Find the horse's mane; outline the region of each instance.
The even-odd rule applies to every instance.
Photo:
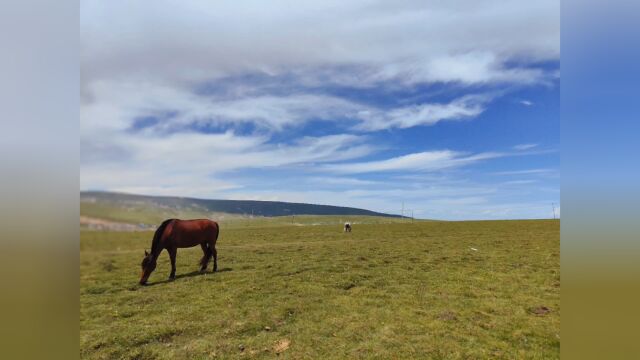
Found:
[[[168,219],[162,222],[162,223],[157,229],[154,234],[153,241],[152,240],[151,254],[155,254],[156,252],[155,251],[159,245],[160,240],[162,235],[163,234],[166,227],[171,221],[176,220],[174,219]]]

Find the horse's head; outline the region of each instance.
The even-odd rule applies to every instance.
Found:
[[[155,260],[151,254],[149,254],[145,249],[145,256],[142,261],[141,265],[142,269],[142,273],[141,278],[139,283],[142,285],[145,285],[151,273],[155,270],[156,266],[156,258]]]

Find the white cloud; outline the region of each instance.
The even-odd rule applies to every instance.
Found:
[[[513,148],[516,150],[522,150],[520,151],[527,150],[534,148],[538,146],[538,144],[518,144],[520,145],[515,145]]]
[[[382,182],[368,180],[364,180],[355,178],[341,177],[333,177],[327,176],[325,177],[312,177],[307,180],[312,183],[323,186],[336,186],[334,185],[343,186],[361,186],[378,185]]]
[[[512,69],[508,68],[497,58],[496,54],[489,52],[473,52],[457,55],[450,55],[434,58],[425,69],[424,78],[433,81],[451,82],[455,81],[467,84],[475,84],[495,82],[527,84],[533,84],[541,81],[545,79],[545,75],[542,70],[533,68],[516,68]]]
[[[128,155],[109,160],[97,161],[92,156],[91,149],[82,148],[81,183],[81,189],[106,189],[124,191],[138,190],[147,194],[186,195],[211,197],[221,191],[241,186],[232,182],[223,180],[228,172],[245,169],[258,168],[265,169],[337,161],[343,161],[368,155],[376,149],[372,146],[364,143],[365,138],[354,135],[335,135],[319,137],[303,137],[287,145],[268,143],[266,137],[240,136],[228,132],[223,134],[179,133],[164,136],[152,135],[144,136],[123,134],[103,140],[115,147],[120,146],[128,151]],[[104,149],[98,149],[100,155]]]
[[[81,5],[81,131],[84,143],[100,143],[102,135],[129,129],[136,117],[174,115],[156,126],[167,131],[195,125],[238,126],[249,123],[262,130],[277,131],[303,124],[311,119],[331,121],[352,118],[356,130],[367,131],[435,124],[440,121],[470,119],[483,112],[490,99],[482,96],[463,96],[446,103],[423,103],[386,110],[363,105],[338,97],[305,91],[305,87],[315,88],[335,84],[357,87],[372,87],[382,83],[390,87],[433,82],[451,82],[466,85],[494,83],[530,84],[542,81],[549,75],[532,65],[541,60],[557,60],[559,55],[558,2],[550,0],[524,4],[518,1],[440,2],[409,1],[391,4],[380,1],[349,1],[304,2],[291,6],[286,2],[251,1],[247,3],[184,1],[177,5],[169,1],[139,2],[82,0]],[[272,80],[263,91],[252,79],[229,81],[229,77],[241,78],[256,73]],[[224,94],[203,94],[193,90],[203,84],[226,89]],[[303,88],[299,91],[291,91],[289,82]]]
[[[396,171],[412,171],[416,172],[425,171],[433,171],[468,165],[475,162],[503,156],[503,154],[497,153],[482,153],[470,155],[460,152],[444,150],[416,153],[400,156],[384,160],[343,164],[330,164],[323,166],[323,170],[339,173],[362,173],[373,172]]]
[[[130,127],[136,118],[151,116],[161,116],[168,113],[173,115],[156,126],[160,128],[182,127],[195,124],[206,124],[229,125],[247,123],[252,123],[262,128],[280,130],[287,126],[298,125],[312,118],[329,120],[356,112],[359,108],[357,104],[335,97],[305,94],[297,94],[289,96],[271,96],[267,95],[231,98],[219,96],[199,95],[187,88],[175,88],[149,83],[137,84],[132,82],[112,81],[99,81],[89,87],[95,100],[85,102],[81,107],[82,127],[98,127],[102,130],[106,127],[119,130],[123,130]]]
[[[528,100],[521,100],[520,103],[521,104],[525,106],[532,106],[533,104],[534,103]]]
[[[81,132],[86,138],[105,131],[123,131],[131,128],[138,118],[154,117],[161,120],[151,128],[160,131],[183,131],[192,127],[208,125],[234,127],[244,124],[253,124],[256,128],[274,132],[280,132],[299,127],[312,120],[335,122],[347,120],[353,123],[353,129],[360,131],[373,131],[397,128],[408,128],[423,125],[433,125],[439,122],[470,119],[482,113],[491,99],[492,95],[465,95],[446,103],[429,103],[393,108],[388,110],[377,108],[332,96],[312,94],[295,94],[286,96],[260,95],[230,98],[226,96],[200,95],[186,89],[176,89],[158,85],[102,81],[91,85],[92,93],[100,100],[86,102],[81,105]]]
[[[485,104],[490,100],[488,96],[465,96],[446,104],[430,103],[393,109],[389,111],[364,110],[359,112],[358,115],[363,121],[354,128],[360,130],[366,130],[370,131],[394,128],[408,128],[420,125],[433,125],[441,121],[448,120],[459,120],[472,118],[482,113],[485,109]]]
[[[504,185],[527,185],[532,184],[538,182],[538,180],[530,179],[526,180],[516,180],[503,182]]]
[[[528,169],[524,170],[504,171],[494,173],[497,175],[520,175],[541,174],[545,174],[556,173],[557,171],[558,170],[547,168],[543,168],[539,169]]]
[[[204,2],[198,1],[182,1],[178,6],[172,1],[137,2],[84,0],[81,4],[81,34],[83,81],[102,79],[152,79],[176,84],[256,71],[270,75],[311,67],[355,66],[360,69],[351,79],[358,83],[395,79],[408,83],[431,81],[458,81],[464,83],[480,83],[500,81],[531,83],[542,74],[526,64],[544,60],[557,60],[559,55],[559,2],[550,0],[532,2],[487,0],[479,1],[410,1],[389,3],[381,1],[329,1],[296,3],[294,7],[287,1]],[[507,67],[509,60],[517,60],[520,65]],[[341,80],[350,78],[340,73]]]
[[[348,116],[357,110],[357,105],[335,97],[312,95],[294,95],[290,96],[263,96],[226,100],[207,99],[201,96],[192,107],[182,109],[177,120],[185,124],[196,123],[233,124],[244,123],[251,123],[257,126],[275,130],[283,130],[284,128],[303,124],[311,119],[318,120],[331,120]]]

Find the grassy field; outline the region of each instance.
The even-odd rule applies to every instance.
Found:
[[[137,286],[144,249],[150,247],[151,232],[81,232],[80,327],[80,357],[90,359],[136,358],[141,359],[273,358],[279,353],[279,358],[463,358],[548,359],[559,358],[560,336],[560,294],[559,221],[414,222],[382,224],[377,221],[355,225],[352,233],[346,235],[335,218],[326,225],[309,217],[306,225],[293,226],[285,221],[223,228],[218,242],[219,272],[201,275],[196,272],[201,252],[199,248],[179,250],[177,260],[177,280],[166,281],[170,268],[167,253],[162,254],[148,287]]]

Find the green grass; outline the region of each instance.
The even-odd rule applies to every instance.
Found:
[[[408,224],[358,224],[350,234],[343,233],[341,225],[291,226],[274,222],[268,226],[222,227],[218,247],[220,272],[201,275],[195,273],[201,253],[199,248],[178,250],[177,280],[166,282],[170,268],[167,254],[163,253],[147,287],[137,286],[143,250],[150,245],[151,232],[81,232],[80,352],[81,358],[100,359],[126,358],[145,359],[274,358],[276,342],[286,339],[291,345],[278,356],[284,358],[465,358],[546,359],[559,358],[560,304],[559,221],[419,222]],[[544,306],[551,310],[545,314],[535,314],[535,309]]]

